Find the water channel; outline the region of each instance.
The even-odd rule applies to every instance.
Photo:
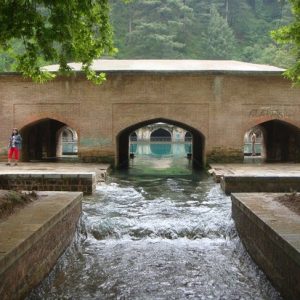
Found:
[[[173,166],[169,157],[161,158],[161,164],[148,157],[148,174],[145,170],[145,160],[134,161],[130,171],[112,174],[106,183],[98,186],[95,195],[83,198],[83,215],[74,241],[61,258],[49,276],[30,295],[28,299],[240,299],[281,299],[277,292],[247,254],[236,232],[231,215],[231,206],[230,197],[226,196],[216,184],[204,173],[192,171],[186,158],[182,162],[182,172],[178,172],[178,165]]]

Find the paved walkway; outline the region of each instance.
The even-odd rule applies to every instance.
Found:
[[[286,177],[284,176],[289,176],[294,177],[292,176],[300,177],[300,164],[292,163],[266,163],[264,164],[210,164],[211,168],[210,172],[214,175],[215,179],[218,180],[220,176],[228,175],[235,176],[281,176]]]
[[[288,163],[286,164],[280,163],[282,164],[211,164],[211,168],[209,172],[213,175],[215,182],[220,182],[222,188],[227,195],[233,192],[285,192],[296,191],[300,192],[300,164],[292,164]]]
[[[95,172],[97,177],[97,181],[102,181],[105,179],[107,172],[110,167],[109,164],[82,163],[32,163],[22,162],[15,166],[7,166],[5,162],[1,162],[0,165],[0,175],[3,174],[51,174],[53,173],[58,174],[58,173],[65,174],[77,174],[89,172]]]

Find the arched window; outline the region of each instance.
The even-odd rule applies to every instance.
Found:
[[[153,131],[150,136],[150,141],[153,142],[170,142],[172,138],[171,135],[171,134],[168,130],[161,128],[160,128]]]
[[[57,156],[59,157],[70,156],[77,156],[78,150],[78,139],[76,131],[71,128],[67,126],[65,126],[60,130],[58,138]]]
[[[244,138],[244,156],[249,156],[264,157],[264,141],[263,130],[260,126],[255,126],[246,132]]]
[[[130,141],[137,141],[137,136],[136,132],[132,132],[130,135]]]
[[[187,131],[184,138],[185,141],[188,142],[192,141],[192,134],[191,133]]]

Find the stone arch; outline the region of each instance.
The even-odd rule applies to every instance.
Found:
[[[152,119],[143,121],[132,125],[120,131],[116,138],[116,166],[119,168],[128,168],[129,164],[129,135],[134,131],[142,127],[152,124],[160,122],[177,126],[182,128],[191,133],[193,138],[192,153],[192,164],[194,168],[203,168],[205,164],[205,159],[204,155],[205,151],[205,137],[201,132],[194,128],[186,124],[176,121],[168,119],[161,118]]]
[[[162,141],[166,141],[170,142],[172,139],[172,135],[169,130],[168,130],[164,128],[158,128],[154,130],[153,130],[150,135],[150,141],[153,142],[158,141],[156,142]]]
[[[130,140],[133,141],[137,141],[138,136],[137,135],[137,134],[134,130],[130,135]]]
[[[300,129],[294,125],[288,122],[278,119],[273,119],[258,124],[252,128],[259,128],[262,133],[262,145],[264,160],[268,162],[300,162]]]
[[[244,137],[244,157],[247,156],[257,156],[261,158],[263,160],[265,160],[266,156],[265,141],[266,132],[264,128],[260,125],[256,125],[248,130],[245,134]],[[255,142],[253,146],[252,136],[253,132],[255,135]],[[253,148],[254,145],[254,149]],[[254,154],[253,151],[254,150]]]
[[[185,142],[189,142],[192,141],[192,134],[188,131],[187,131],[184,136],[184,140]]]
[[[71,128],[73,128],[78,134],[79,132],[77,126],[78,124],[71,118],[67,118],[69,117],[58,114],[52,115],[48,113],[40,113],[32,115],[26,117],[21,121],[15,122],[17,123],[13,126],[20,128],[24,128],[28,126],[29,125],[34,124],[43,120],[54,120],[65,124]]]
[[[55,160],[57,157],[58,135],[59,131],[63,128],[69,126],[61,121],[55,119],[47,118],[43,118],[30,123],[22,127],[20,130],[23,139],[22,156],[22,161],[43,160]]]
[[[57,135],[57,140],[56,157],[72,156],[76,155],[77,157],[78,149],[78,135],[76,131],[72,128],[68,126],[65,126],[58,130]]]

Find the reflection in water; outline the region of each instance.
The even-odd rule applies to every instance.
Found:
[[[192,145],[190,142],[184,143],[171,143],[165,142],[167,143],[160,142],[162,143],[130,143],[130,153],[134,153],[135,155],[144,156],[152,155],[153,156],[164,156],[166,155],[176,157],[186,157],[187,153],[191,153],[192,149]]]
[[[135,153],[134,159],[131,160],[130,165],[129,173],[149,174],[156,175],[154,174],[165,175],[180,175],[191,174],[192,170],[191,165],[191,161],[187,158],[187,154],[191,152],[192,146],[191,142],[181,143],[148,143],[143,142],[139,143],[130,143],[130,153]]]
[[[130,146],[130,153],[132,153],[136,154],[137,152],[137,143],[131,143]]]
[[[156,144],[151,143],[150,146],[151,155],[158,156],[167,156],[172,155],[172,146],[174,146],[170,143]]]
[[[112,178],[105,184],[98,186],[95,196],[85,197],[83,204],[83,216],[76,240],[61,258],[49,277],[29,296],[29,300],[38,299],[281,299],[266,278],[249,257],[237,236],[231,216],[231,201],[212,180],[203,174],[195,174],[183,177],[143,177],[121,173]]]

